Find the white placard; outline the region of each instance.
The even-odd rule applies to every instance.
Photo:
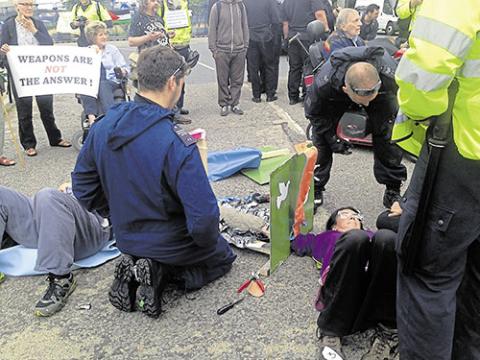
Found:
[[[167,11],[165,15],[166,17],[166,22],[168,29],[175,29],[188,27],[188,17],[187,10],[183,9],[179,10],[171,10]]]
[[[10,50],[7,54],[10,71],[17,93],[19,97],[53,94],[75,93],[97,97],[100,75],[101,55],[96,53],[96,49],[83,47],[65,46],[10,46]]]

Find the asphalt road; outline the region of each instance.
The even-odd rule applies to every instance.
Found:
[[[0,287],[0,359],[310,359],[317,358],[318,343],[315,336],[317,314],[313,307],[313,301],[318,287],[318,273],[311,259],[292,256],[273,274],[267,279],[267,290],[263,299],[249,298],[222,317],[216,315],[216,309],[235,298],[235,290],[249,275],[268,260],[265,256],[248,251],[235,249],[238,258],[229,274],[192,295],[195,299],[183,297],[171,301],[165,306],[166,311],[159,319],[153,320],[138,313],[121,313],[109,304],[106,294],[113,277],[114,261],[94,269],[75,271],[79,285],[61,312],[50,318],[37,318],[33,316],[33,307],[46,288],[44,277],[9,278]],[[258,147],[268,145],[293,149],[293,144],[305,140],[303,130],[307,123],[301,105],[289,106],[286,94],[287,66],[282,58],[279,100],[273,104],[250,102],[251,92],[246,85],[243,90],[241,105],[245,110],[245,115],[220,117],[216,97],[217,92],[213,63],[206,46],[206,39],[194,40],[192,47],[200,51],[201,61],[188,80],[186,102],[194,121],[187,129],[206,128],[209,150],[231,149],[240,146]],[[332,176],[325,194],[325,205],[315,217],[315,230],[320,231],[323,227],[328,213],[339,206],[352,205],[362,209],[365,214],[367,226],[373,228],[376,215],[382,211],[383,187],[376,183],[373,176],[373,158],[370,150],[357,148],[351,156],[335,155]],[[38,157],[24,159],[25,166],[20,163],[13,167],[0,169],[0,183],[31,195],[43,187],[54,187],[68,179],[77,155],[75,149],[50,148],[36,111],[35,116],[35,129],[38,140]],[[55,113],[64,137],[68,139],[79,129],[81,109],[73,95],[55,96]],[[240,174],[212,184],[217,196],[242,196],[254,192],[269,192],[268,186],[259,186]],[[345,351],[349,359],[359,359],[369,345],[370,332],[344,338]],[[9,131],[6,132],[5,154],[19,160]],[[12,110],[9,116],[16,135],[16,117]],[[87,303],[92,305],[91,310],[77,310],[78,306]],[[131,51],[124,43],[118,43],[124,53]],[[410,173],[413,164],[407,163]]]

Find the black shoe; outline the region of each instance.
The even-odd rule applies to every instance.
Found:
[[[266,101],[268,102],[272,102],[278,100],[278,96],[276,95],[272,95],[274,96],[268,96]]]
[[[383,200],[383,205],[388,209],[390,209],[394,202],[400,202],[401,198],[400,191],[400,189],[389,189],[387,188],[384,193]]]
[[[300,102],[299,98],[291,98],[289,101],[289,103],[290,105],[294,105]]]
[[[138,285],[134,278],[134,268],[135,262],[132,256],[128,255],[123,255],[115,268],[114,279],[109,292],[109,301],[113,306],[122,311],[130,312],[134,310],[135,297],[136,291]]]
[[[189,114],[189,110],[185,108],[181,108],[179,112],[181,115],[187,115]]]
[[[192,122],[193,121],[189,118],[179,114],[180,113],[176,113],[174,116],[173,122],[176,124],[191,124]]]
[[[157,318],[161,313],[162,294],[164,286],[164,272],[161,264],[151,259],[145,258],[137,260],[135,267],[135,277],[139,284],[136,294],[136,309],[146,314],[147,316]]]
[[[252,101],[255,103],[260,103],[261,102],[261,98],[260,97],[256,98],[258,97],[252,97]]]
[[[314,214],[316,214],[318,207],[322,206],[324,201],[323,195],[323,191],[321,190],[315,190],[314,195]]]

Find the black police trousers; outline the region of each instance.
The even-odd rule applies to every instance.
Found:
[[[262,90],[262,79],[266,91],[267,97],[273,97],[276,91],[275,68],[275,60],[274,43],[273,38],[269,41],[256,41],[250,40],[247,52],[247,67],[249,76],[252,86],[252,94],[254,98],[260,98]],[[263,80],[261,76],[260,69],[263,73]]]
[[[402,150],[397,146],[390,142],[393,120],[396,115],[397,109],[395,100],[385,95],[379,95],[366,109],[369,118],[368,123],[372,136],[374,159],[374,175],[378,183],[394,188],[399,188],[402,182],[406,180],[407,176],[407,172],[405,166],[401,163],[403,155]],[[317,166],[314,171],[315,191],[323,191],[330,178],[330,173],[333,162],[333,155],[331,139],[335,134],[337,124],[344,111],[348,109],[344,104],[326,100],[325,113],[332,114],[330,118],[326,116],[322,118],[310,120],[312,124],[313,138],[313,144],[318,149]]]
[[[317,323],[323,335],[338,336],[344,336],[373,327],[380,323],[389,327],[395,327],[396,262],[395,247],[395,232],[385,229],[380,230],[370,239],[364,230],[352,230],[345,233],[337,241],[327,277],[324,285],[321,289],[321,297],[325,306],[318,318]]]
[[[302,80],[303,76],[303,66],[306,59],[309,56],[301,46],[298,41],[293,41],[289,44],[288,51],[289,72],[288,75],[288,96],[290,100],[298,100],[300,96],[299,88],[302,87],[303,88]],[[307,41],[302,41],[302,42],[307,50],[309,46]]]
[[[417,208],[426,204],[418,204],[426,167],[427,151],[425,145],[417,163],[408,189],[402,203],[403,212],[400,223],[396,248],[399,258],[397,308],[397,321],[399,333],[400,353],[402,360],[421,360],[480,359],[480,160],[470,160],[461,156],[452,140],[441,156],[438,172],[432,195],[432,201],[428,206],[427,220],[424,226],[423,243],[416,268],[412,276],[407,276],[402,273],[402,245],[405,234],[413,222]]]

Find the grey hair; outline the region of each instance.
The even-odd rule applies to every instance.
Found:
[[[86,27],[85,28],[85,34],[87,39],[90,44],[94,44],[95,38],[101,31],[106,31],[107,27],[105,23],[101,21],[89,21]]]
[[[350,16],[359,14],[357,10],[348,8],[345,8],[340,11],[336,20],[335,27],[336,30],[342,30],[343,27],[348,23]]]

